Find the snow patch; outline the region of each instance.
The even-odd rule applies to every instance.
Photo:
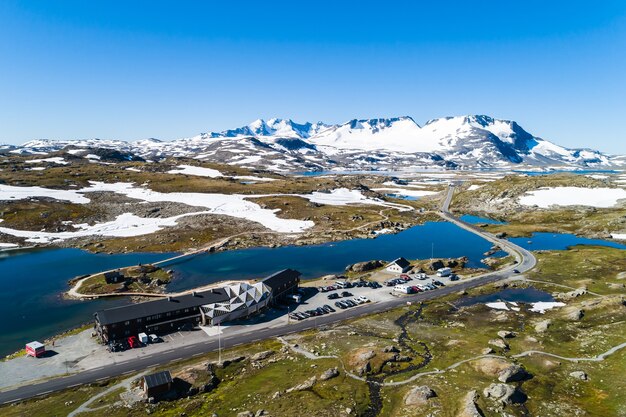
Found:
[[[595,188],[573,187],[550,187],[532,191],[519,198],[519,204],[531,206],[537,205],[542,208],[547,208],[553,205],[567,206],[576,205],[589,206],[601,208],[607,208],[615,206],[619,200],[626,199],[626,190],[619,188]]]
[[[209,168],[195,166],[189,165],[181,165],[177,166],[177,168],[166,172],[172,174],[181,174],[198,176],[214,178],[221,177],[223,176],[221,172],[217,170]]]
[[[66,161],[61,157],[51,157],[49,158],[37,159],[27,160],[24,162],[29,163],[34,163],[32,164],[39,163],[48,163],[46,162],[62,165],[66,165],[70,163]]]
[[[543,314],[548,310],[559,307],[565,306],[565,303],[561,302],[536,302],[531,304],[532,306],[533,307],[529,310],[533,312],[538,312],[542,314]]]

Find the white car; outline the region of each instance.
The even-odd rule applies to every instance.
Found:
[[[369,298],[368,298],[365,296],[361,296],[357,298],[358,303],[360,304],[370,302]]]

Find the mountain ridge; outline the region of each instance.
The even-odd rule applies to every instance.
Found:
[[[392,169],[435,165],[447,168],[504,168],[514,166],[588,168],[608,168],[623,164],[624,158],[610,155],[588,148],[567,148],[533,135],[525,130],[515,121],[495,118],[487,115],[464,115],[430,119],[422,127],[410,116],[362,119],[352,119],[344,123],[332,125],[321,122],[296,123],[291,119],[272,118],[267,120],[259,119],[238,128],[200,134],[195,136],[167,141],[151,138],[131,141],[93,139],[79,140],[60,140],[38,139],[19,145],[0,145],[0,152],[35,154],[71,149],[111,148],[148,159],[158,159],[170,156],[194,158],[274,170],[320,170],[336,168],[355,169]]]

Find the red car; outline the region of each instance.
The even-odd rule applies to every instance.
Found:
[[[136,336],[131,336],[127,338],[128,346],[129,344],[130,348],[136,348],[141,347],[141,346]]]
[[[411,289],[412,289],[414,293],[418,293],[422,291],[419,287],[415,286],[412,286]]]

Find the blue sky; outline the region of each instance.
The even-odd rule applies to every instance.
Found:
[[[0,143],[19,143],[36,138],[171,139],[244,125],[257,118],[283,117],[301,121],[343,122],[349,119],[409,115],[421,124],[431,118],[464,114],[485,114],[517,121],[531,133],[570,147],[592,147],[612,153],[626,153],[626,1],[569,2],[526,1],[504,7],[502,1],[448,2],[356,2],[318,1],[305,5],[298,2],[120,1],[1,1],[0,5]]]

